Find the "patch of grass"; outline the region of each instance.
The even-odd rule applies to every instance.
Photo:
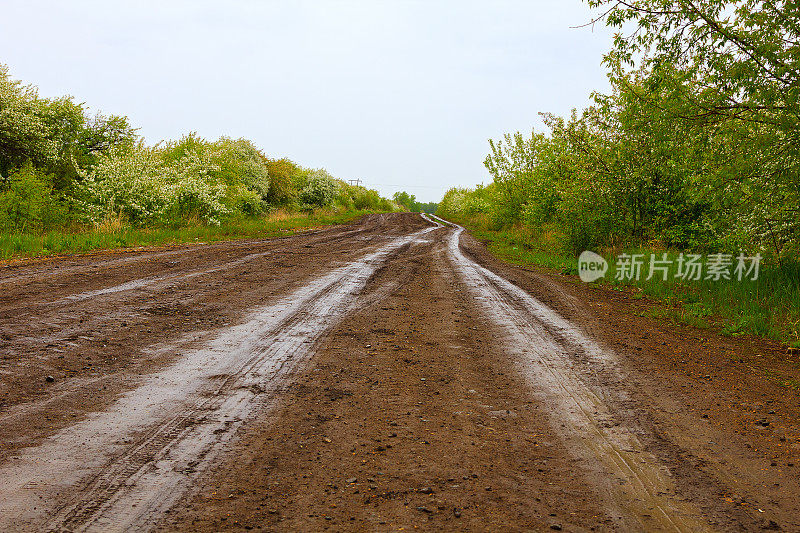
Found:
[[[668,258],[674,261],[665,280],[661,273],[649,279],[619,281],[614,278],[613,268],[603,283],[616,287],[635,287],[644,295],[686,309],[688,315],[703,319],[712,317],[720,324],[722,334],[733,336],[751,334],[790,344],[800,342],[800,264],[777,263],[764,260],[758,279],[732,279],[685,281],[675,277],[677,267],[676,254],[670,253]],[[664,251],[635,250],[649,259],[651,252],[660,256]]]
[[[684,324],[703,329],[708,329],[712,325],[702,316],[698,316],[688,309],[684,307],[661,306],[657,307],[650,307],[638,315],[648,318],[660,320],[665,320],[675,324]],[[645,297],[641,294],[637,294],[632,297],[639,299]]]
[[[133,228],[115,224],[89,228],[78,228],[73,231],[53,231],[41,234],[29,233],[0,233],[0,259],[5,260],[20,258],[86,253],[101,250],[147,246],[156,246],[252,238],[271,238],[290,234],[315,227],[347,223],[370,211],[355,211],[339,212],[332,210],[319,210],[309,215],[280,210],[261,217],[229,220],[216,227],[199,223],[175,227]]]
[[[494,231],[480,225],[467,224],[464,226],[469,229],[473,236],[480,240],[485,241],[490,252],[512,264],[521,265],[534,265],[550,269],[570,273],[574,271],[577,275],[577,263],[576,259],[540,249],[524,231],[518,228],[511,228]]]

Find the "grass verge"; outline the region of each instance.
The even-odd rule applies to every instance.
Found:
[[[315,227],[348,223],[370,211],[357,211],[339,212],[322,210],[309,214],[278,210],[262,217],[227,221],[218,226],[196,224],[178,227],[136,228],[126,227],[82,228],[75,231],[53,231],[41,234],[29,233],[0,233],[0,260],[86,253],[102,250],[148,246],[161,246],[185,243],[193,243],[252,238],[270,238],[283,236]]]

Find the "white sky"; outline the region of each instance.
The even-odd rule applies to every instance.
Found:
[[[103,113],[124,114],[150,143],[192,131],[212,140],[222,135],[250,138],[270,156],[290,158],[305,167],[323,167],[341,179],[358,178],[385,195],[405,189],[422,201],[438,201],[447,188],[491,181],[482,163],[488,149],[487,138],[540,125],[537,113],[543,111],[564,115],[587,104],[590,92],[609,90],[601,58],[611,44],[611,32],[602,26],[572,29],[591,20],[592,13],[582,0],[438,0],[176,1],[4,0],[0,13],[0,62],[7,64],[13,77],[39,86],[41,96],[71,95]]]

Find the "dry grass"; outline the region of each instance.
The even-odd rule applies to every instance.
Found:
[[[121,212],[119,213],[109,212],[103,220],[102,222],[95,225],[95,230],[103,234],[112,234],[120,232],[126,225],[126,222],[123,217]]]

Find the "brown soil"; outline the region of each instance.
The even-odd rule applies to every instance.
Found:
[[[88,256],[8,265],[0,270],[0,436],[0,459],[21,447],[33,445],[52,433],[113,402],[120,393],[135,386],[141,377],[174,360],[177,353],[206,340],[214,330],[238,323],[249,308],[274,300],[323,271],[359,255],[393,235],[400,235],[425,226],[424,222],[406,217],[388,223],[386,215],[371,215],[352,225],[333,227],[287,238],[239,241],[138,252]],[[135,290],[120,291],[77,300],[72,297],[143,279],[153,282]]]
[[[667,464],[689,498],[702,499],[721,513],[718,525],[730,530],[772,527],[771,520],[788,531],[800,528],[800,391],[779,384],[773,376],[797,380],[800,375],[800,361],[779,344],[752,337],[728,337],[706,330],[642,316],[663,304],[595,285],[581,283],[576,277],[510,266],[494,259],[482,244],[468,236],[463,243],[476,260],[494,269],[584,329],[622,357],[628,373],[627,393],[634,399],[635,410],[620,418],[646,427],[651,451]]]
[[[211,469],[193,475],[193,491],[156,524],[162,530],[436,530],[629,530],[637,524],[609,505],[609,479],[552,426],[559,415],[532,393],[500,330],[488,320],[453,269],[444,243],[451,230],[441,227],[428,242],[402,248],[369,280],[363,306],[345,318],[319,342],[312,360],[297,369],[271,409],[245,422],[235,441]],[[413,215],[369,216],[356,225],[328,229],[286,239],[242,242],[12,266],[0,271],[0,435],[0,461],[9,461],[20,448],[33,446],[90,413],[103,410],[145,376],[177,359],[187,347],[201,345],[215,332],[241,321],[249,308],[268,303],[395,236],[425,228],[428,223]],[[574,323],[616,354],[625,379],[590,372],[573,362],[587,386],[600,393],[620,426],[631,428],[645,449],[668,469],[682,499],[692,504],[709,529],[745,531],[760,529],[800,530],[800,405],[797,392],[774,383],[765,373],[775,372],[798,379],[800,371],[779,347],[753,338],[732,338],[638,316],[654,303],[575,282],[571,278],[512,267],[494,260],[480,243],[465,235],[461,247],[473,259],[508,279]],[[78,299],[74,296],[145,278],[154,278],[145,286]]]
[[[255,526],[281,530],[409,530],[418,527],[460,530],[496,530],[545,528],[550,524],[613,524],[613,518],[604,516],[594,496],[585,489],[579,466],[566,454],[549,429],[543,406],[529,400],[524,385],[509,370],[509,361],[491,351],[490,335],[463,291],[459,292],[443,254],[430,248],[395,261],[372,282],[377,287],[385,280],[397,280],[400,286],[386,299],[350,317],[323,342],[311,366],[288,392],[283,410],[250,424],[230,461],[203,482],[195,500],[164,524],[164,529],[214,530]]]

